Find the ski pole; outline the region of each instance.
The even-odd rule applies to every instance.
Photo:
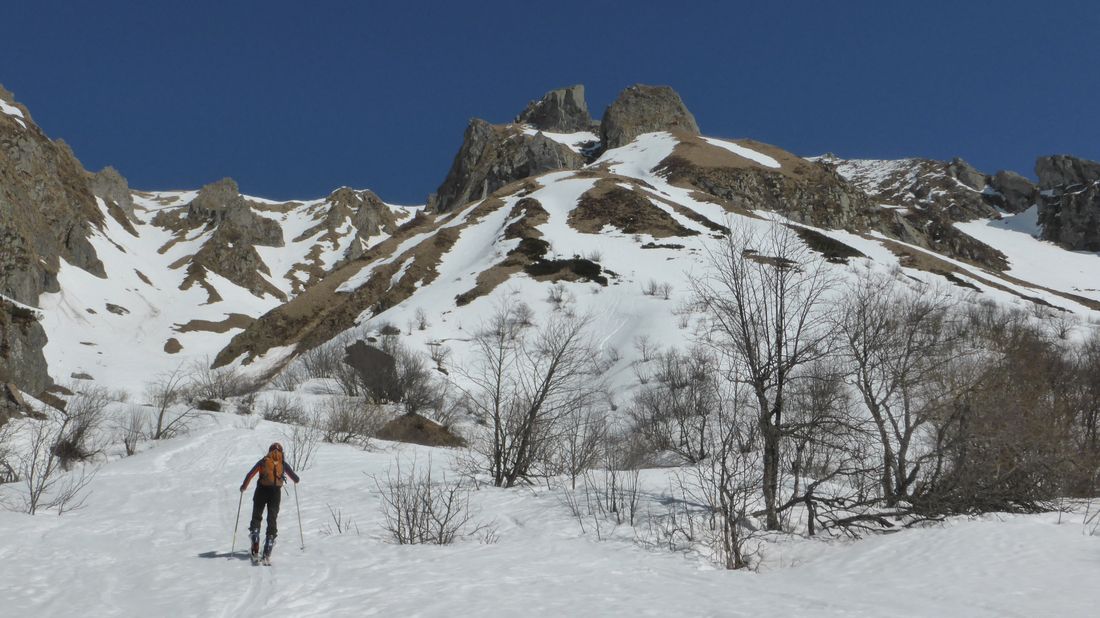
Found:
[[[296,510],[298,519],[300,535],[301,543],[301,550],[304,550],[304,533],[303,535],[298,496],[297,487],[297,483],[294,483],[294,489]]]
[[[234,530],[232,538],[230,556],[235,552],[235,539],[237,532],[239,524],[239,518],[242,502],[243,504],[243,490],[240,495],[235,523]]]

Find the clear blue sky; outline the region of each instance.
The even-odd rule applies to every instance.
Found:
[[[341,185],[373,189],[389,202],[421,203],[445,176],[469,117],[508,122],[530,100],[555,87],[584,82],[596,117],[620,90],[633,83],[670,84],[679,91],[707,135],[756,138],[804,155],[832,152],[844,157],[962,156],[984,171],[1008,168],[1030,175],[1037,154],[1068,153],[1100,160],[1100,11],[1092,1],[671,2],[392,2],[245,0],[154,2],[11,0],[0,12],[0,83],[16,94],[50,136],[66,139],[89,170],[113,164],[139,189],[189,188],[232,175],[246,193],[276,198],[318,197]]]

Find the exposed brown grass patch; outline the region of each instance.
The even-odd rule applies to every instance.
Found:
[[[175,354],[181,351],[183,348],[182,344],[175,338],[169,338],[165,343],[163,347],[163,351],[169,354]]]
[[[665,211],[653,204],[651,196],[640,191],[622,187],[618,182],[604,178],[600,180],[580,197],[577,205],[570,213],[567,220],[568,224],[579,232],[593,234],[600,233],[604,227],[609,225],[629,234],[644,233],[656,238],[664,238],[672,236],[693,236],[699,233],[683,226]]]
[[[420,415],[414,413],[403,415],[386,423],[379,431],[377,435],[378,439],[430,446],[453,447],[461,447],[466,445],[465,441],[445,427]]]
[[[234,329],[245,329],[255,321],[255,318],[244,314],[236,313],[229,313],[224,320],[217,322],[205,320],[192,320],[182,325],[174,325],[172,329],[179,333],[196,332],[210,332],[222,334]]]

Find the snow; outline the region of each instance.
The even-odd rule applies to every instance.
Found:
[[[1037,207],[1033,205],[1030,209],[1015,215],[1008,215],[999,220],[977,220],[954,225],[963,232],[999,250],[1006,255],[1010,264],[1008,274],[1019,279],[1048,288],[1100,301],[1100,253],[1068,251],[1051,242],[1038,240]]]
[[[0,100],[0,113],[10,116],[22,127],[26,129],[23,112],[18,108],[1,99]]]
[[[781,167],[780,163],[774,158],[731,141],[724,140],[706,137],[702,137],[703,140],[710,144],[727,150],[738,156],[751,160],[766,167],[777,169]]]
[[[599,136],[592,132],[585,131],[570,133],[558,133],[538,130],[531,127],[524,127],[523,134],[531,136],[541,133],[546,137],[554,141],[565,145],[575,152],[582,153],[584,145],[587,143],[600,142]]]
[[[320,444],[313,466],[300,471],[301,485],[284,491],[273,567],[252,567],[245,557],[250,488],[237,519],[238,487],[245,473],[273,440],[287,443],[285,426],[231,414],[212,414],[199,420],[190,435],[144,446],[138,454],[106,464],[93,479],[85,508],[61,516],[0,511],[0,588],[5,615],[18,616],[181,616],[552,616],[575,615],[626,616],[955,616],[971,618],[1002,616],[1091,616],[1100,597],[1094,585],[1100,574],[1100,537],[1083,535],[1080,514],[1025,516],[966,518],[851,542],[793,538],[771,545],[760,573],[724,571],[694,554],[643,548],[624,530],[602,542],[584,533],[563,502],[562,489],[482,487],[470,495],[474,519],[494,526],[499,540],[488,545],[471,536],[448,546],[400,546],[387,541],[381,527],[380,498],[370,477],[384,477],[400,459],[404,468],[428,463],[454,480],[456,451],[379,442],[366,452],[351,446]],[[656,506],[668,496],[668,470],[643,470],[643,502]],[[332,535],[332,509],[355,524],[350,533]],[[300,508],[303,537],[299,536],[296,506]],[[229,554],[236,521],[235,554]]]

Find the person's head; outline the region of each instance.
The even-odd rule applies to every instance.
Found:
[[[275,442],[270,445],[269,449],[269,453],[275,451],[277,451],[281,453],[283,452],[283,448],[281,444],[277,442]]]

